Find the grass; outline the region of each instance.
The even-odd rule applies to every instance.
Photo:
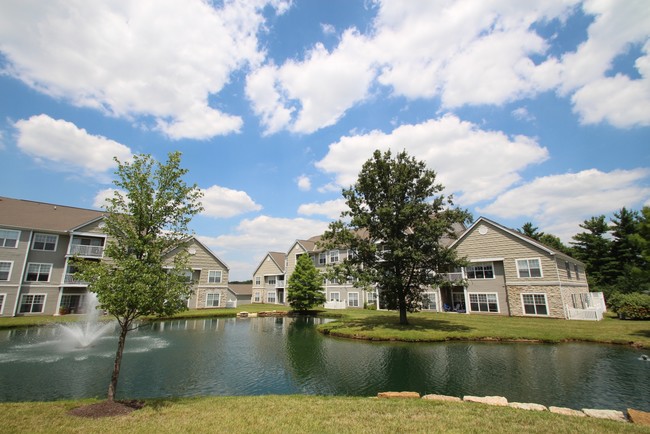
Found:
[[[90,432],[115,433],[241,432],[256,433],[393,433],[397,432],[420,433],[436,432],[477,433],[496,432],[505,434],[526,432],[591,433],[617,432],[626,433],[650,433],[650,427],[605,420],[557,415],[549,412],[535,412],[502,407],[493,407],[480,404],[443,402],[412,399],[394,400],[344,397],[302,396],[219,397],[147,400],[144,408],[127,415],[96,419],[80,418],[66,414],[71,408],[97,401],[73,401],[10,403],[0,404],[0,417],[3,433],[86,433]]]
[[[344,317],[336,321],[318,326],[321,332],[340,337],[376,340],[393,340],[417,342],[430,342],[452,340],[479,340],[534,341],[552,343],[579,341],[633,345],[643,348],[650,348],[650,321],[623,321],[609,315],[601,321],[573,321],[543,318],[532,318],[421,312],[408,315],[409,325],[405,326],[400,325],[398,314],[394,312],[359,310],[346,310]]]

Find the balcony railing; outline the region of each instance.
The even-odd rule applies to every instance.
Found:
[[[96,246],[86,245],[72,244],[70,250],[70,255],[76,255],[88,257],[94,257],[101,258],[103,255],[103,246]]]
[[[80,279],[75,278],[75,277],[74,273],[66,273],[64,277],[64,283],[67,284],[86,284],[88,283]]]

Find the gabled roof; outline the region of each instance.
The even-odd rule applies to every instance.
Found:
[[[229,271],[229,266],[222,260],[208,247],[203,243],[195,236],[191,235],[183,240],[183,244],[187,245],[193,241],[197,244],[203,249],[211,256],[217,261],[222,264],[225,269]],[[166,255],[173,255],[175,251],[176,251],[184,246],[180,245],[175,248],[165,253],[165,257],[170,257]],[[191,258],[190,261],[191,264]]]
[[[454,247],[464,239],[476,227],[482,223],[486,223],[495,227],[517,238],[523,242],[539,249],[551,255],[565,258],[569,258],[574,261],[578,262],[582,264],[582,262],[560,251],[550,247],[544,244],[539,241],[525,235],[516,230],[511,229],[482,216],[481,216],[455,240],[451,243],[450,247]]]
[[[101,211],[59,205],[41,202],[0,197],[0,226],[22,229],[38,230],[62,233],[67,232],[84,225],[103,216]]]
[[[283,274],[285,271],[285,253],[279,252],[267,252],[267,253],[256,268],[253,274],[255,274],[264,263],[267,257],[270,257],[271,259],[276,265]]]
[[[229,283],[227,287],[231,290],[230,291],[237,295],[252,295],[252,284],[250,283]]]

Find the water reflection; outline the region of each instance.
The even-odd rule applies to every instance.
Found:
[[[127,339],[117,398],[189,396],[208,395],[309,394],[371,396],[381,391],[402,390],[453,395],[502,395],[510,400],[580,408],[586,407],[623,409],[630,407],[650,411],[650,363],[640,360],[642,352],[626,347],[583,344],[544,345],[540,344],[468,343],[417,344],[360,342],[325,337],[315,332],[314,326],[323,320],[311,318],[259,318],[255,319],[216,318],[166,321],[148,324],[131,333]],[[116,334],[99,339],[96,346],[85,351],[67,352],[58,351],[56,327],[0,331],[0,401],[41,400],[104,396],[110,375],[116,342]]]

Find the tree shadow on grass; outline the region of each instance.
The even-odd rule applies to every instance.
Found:
[[[646,329],[648,330],[640,330],[636,332],[632,333],[632,335],[637,336],[643,337],[650,338],[650,329]]]
[[[372,331],[378,328],[403,331],[423,331],[462,332],[468,332],[474,330],[474,328],[437,318],[424,318],[412,317],[408,319],[409,325],[403,325],[399,324],[399,318],[393,315],[377,315],[375,316],[348,320],[341,323],[340,327],[357,327],[361,330],[366,331]]]

